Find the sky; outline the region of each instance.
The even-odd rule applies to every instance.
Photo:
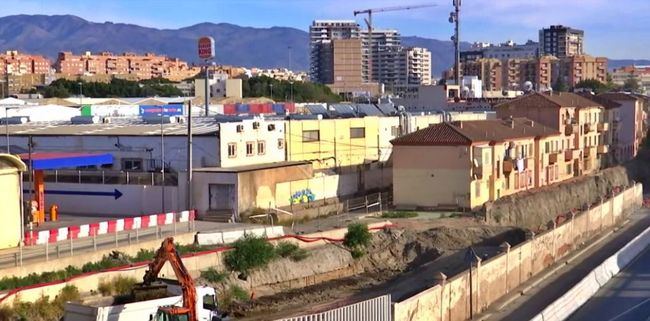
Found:
[[[314,19],[356,19],[351,12],[361,9],[433,3],[438,6],[424,9],[378,13],[373,18],[375,28],[396,28],[404,35],[448,40],[453,32],[452,25],[447,21],[453,0],[215,0],[2,0],[0,15],[29,14],[72,14],[94,22],[112,21],[159,28],[179,28],[203,22],[225,22],[245,26],[260,27],[283,26],[306,30]],[[537,41],[539,28],[553,24],[561,24],[585,30],[585,49],[589,54],[618,59],[625,58],[650,59],[650,11],[650,0],[462,0],[461,15],[461,40],[471,42],[477,41],[499,43],[510,39],[521,44],[529,39]],[[357,17],[357,21],[362,23],[362,17]]]

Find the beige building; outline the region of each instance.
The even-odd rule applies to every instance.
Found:
[[[22,173],[26,170],[26,166],[18,157],[8,154],[0,154],[0,204],[2,204],[2,211],[0,211],[0,218],[2,222],[2,233],[0,233],[0,249],[10,248],[19,246],[22,239],[22,223],[21,216],[22,207],[21,203],[22,197]]]
[[[558,146],[555,142],[562,139],[561,132],[522,117],[513,119],[447,122],[430,126],[393,140],[393,190],[394,204],[399,208],[477,208],[488,201],[531,188],[550,184],[568,177],[560,172],[555,155],[557,151],[550,146]]]

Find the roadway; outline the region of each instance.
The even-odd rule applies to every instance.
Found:
[[[572,321],[646,321],[650,320],[650,247],[648,247],[626,268],[620,272],[600,289],[594,296],[573,315],[567,320]]]
[[[629,222],[619,229],[608,235],[600,235],[595,237],[604,237],[599,243],[588,248],[567,263],[565,258],[547,270],[555,272],[535,277],[496,302],[482,315],[477,319],[494,321],[499,320],[530,320],[581,280],[596,267],[643,231],[650,226],[650,209],[640,209],[629,217]],[[589,318],[575,319],[571,320],[602,320],[590,316]],[[650,289],[649,285],[646,289]]]

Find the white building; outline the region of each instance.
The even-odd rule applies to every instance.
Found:
[[[242,98],[243,94],[242,89],[242,79],[230,79],[228,75],[224,73],[214,73],[209,80],[210,96],[214,98]],[[194,84],[195,97],[205,97],[205,79],[195,79]]]

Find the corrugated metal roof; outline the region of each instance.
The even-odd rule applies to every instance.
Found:
[[[355,105],[357,112],[358,116],[382,116],[385,114],[383,113],[378,108],[378,107],[372,104],[357,104]]]

